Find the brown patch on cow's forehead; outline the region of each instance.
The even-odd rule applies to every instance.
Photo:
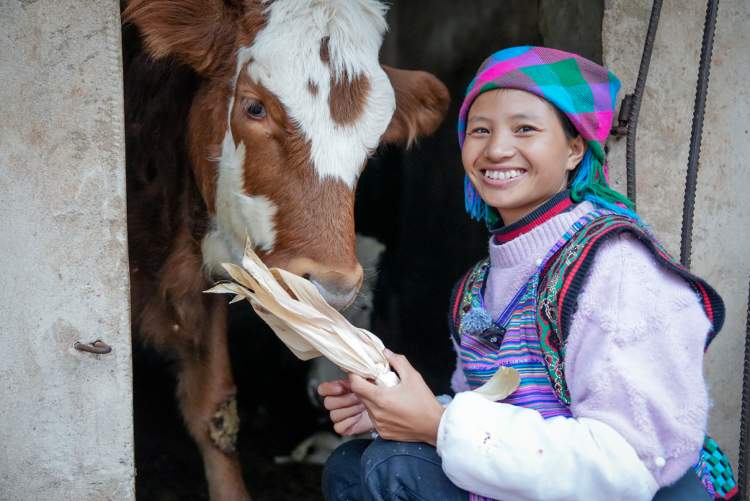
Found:
[[[308,80],[307,84],[307,88],[308,90],[312,96],[317,96],[318,92],[318,85],[314,82],[312,80]]]
[[[334,122],[340,125],[349,125],[357,121],[363,112],[367,99],[370,88],[370,83],[368,78],[363,74],[358,74],[350,79],[346,73],[338,77],[332,76],[330,84],[329,105],[331,116]]]
[[[326,36],[321,39],[319,54],[320,52],[320,58],[323,63],[328,64],[330,60],[329,47],[329,41],[330,37]]]

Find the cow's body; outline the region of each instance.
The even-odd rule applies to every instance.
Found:
[[[447,92],[435,78],[423,73],[381,68],[376,58],[385,27],[383,5],[370,0],[230,2],[199,0],[131,0],[124,17],[138,27],[152,57],[168,56],[193,68],[153,66],[143,59],[130,61],[126,78],[145,78],[141,83],[127,82],[126,90],[145,85],[146,91],[128,95],[128,204],[133,322],[140,339],[175,358],[178,372],[178,398],[187,427],[202,452],[212,499],[247,499],[234,448],[238,424],[226,336],[226,299],[202,293],[219,273],[221,262],[239,262],[246,234],[250,236],[264,261],[308,277],[332,304],[343,306],[350,302],[362,281],[362,270],[354,254],[353,202],[355,185],[367,158],[382,140],[408,142],[435,129],[447,108]],[[149,116],[149,104],[139,98],[150,93],[163,117]],[[193,99],[188,106],[177,96],[159,94],[176,88]],[[145,151],[138,147],[156,137],[164,149]]]

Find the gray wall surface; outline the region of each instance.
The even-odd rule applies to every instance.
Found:
[[[750,80],[750,3],[746,0],[724,0],[720,2],[707,99],[693,235],[692,269],[711,283],[723,297],[727,307],[727,319],[722,332],[713,343],[706,358],[705,370],[713,402],[709,428],[737,469],[742,368],[750,266],[750,201],[746,194],[750,183],[750,94],[746,83]],[[637,192],[638,210],[651,225],[674,256],[679,257],[682,208],[692,116],[706,4],[703,0],[666,0],[663,6],[640,116],[637,138]],[[604,62],[623,80],[621,95],[633,92],[652,3],[648,0],[606,0],[603,27]],[[615,185],[625,193],[625,139],[611,143],[610,162]]]
[[[134,484],[128,268],[126,227],[119,2],[114,0],[1,0],[0,9],[0,277],[0,500],[133,500]],[[94,355],[73,350],[75,341],[89,342],[99,338],[113,347],[109,355]]]

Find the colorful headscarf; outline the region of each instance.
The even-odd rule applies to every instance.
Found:
[[[632,204],[626,197],[610,188],[607,182],[606,155],[604,149],[604,144],[610,132],[615,112],[616,98],[620,83],[616,76],[601,66],[575,54],[543,47],[523,46],[501,50],[493,54],[483,62],[469,86],[459,112],[458,125],[459,144],[462,148],[466,131],[466,120],[470,108],[477,96],[484,92],[501,88],[524,90],[547,100],[565,115],[586,142],[588,147],[571,184],[571,198],[576,202],[588,200],[619,213],[635,216],[631,210]],[[464,183],[466,211],[475,219],[493,223],[497,218],[497,212],[488,208],[466,175]]]

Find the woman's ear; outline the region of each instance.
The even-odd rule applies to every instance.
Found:
[[[586,145],[581,135],[579,135],[574,138],[569,140],[569,151],[566,169],[568,171],[573,171],[580,163],[586,151]]]

